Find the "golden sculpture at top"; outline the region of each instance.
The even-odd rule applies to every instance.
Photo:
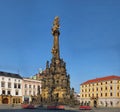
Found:
[[[55,32],[58,31],[60,25],[59,24],[59,18],[60,17],[56,16],[53,23],[52,34],[54,35]]]

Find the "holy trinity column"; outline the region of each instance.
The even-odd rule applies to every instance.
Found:
[[[59,30],[60,26],[59,21],[59,17],[55,17],[54,21],[53,22],[52,32],[53,38],[53,45],[51,53],[52,53],[52,58],[50,64],[48,60],[46,63],[46,68],[43,73],[44,77],[42,80],[42,99],[41,99],[43,103],[52,104],[50,103],[57,104],[68,104],[70,99],[71,99],[71,95],[72,93],[73,95],[73,90],[71,94],[70,84],[70,77],[68,73],[67,75],[66,68],[66,64],[63,59],[60,58],[59,40],[60,31]]]

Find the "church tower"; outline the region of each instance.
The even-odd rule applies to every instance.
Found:
[[[53,40],[53,46],[51,51],[52,55],[52,58],[50,64],[48,60],[46,63],[46,68],[43,73],[44,77],[42,80],[42,93],[41,95],[42,99],[41,99],[43,103],[48,104],[68,104],[71,97],[70,80],[70,76],[67,74],[66,69],[66,64],[60,57],[59,40],[60,31],[59,30],[60,26],[59,21],[59,17],[55,17],[53,24],[52,30]]]

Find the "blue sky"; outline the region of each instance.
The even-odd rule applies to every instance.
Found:
[[[90,79],[110,75],[116,75],[120,76],[120,0],[60,0],[0,0],[0,70],[10,72],[19,73],[23,76],[29,77],[37,73],[39,68],[44,69],[47,60],[51,60],[52,56],[51,51],[53,43],[53,37],[51,33],[51,29],[53,21],[55,16],[60,16],[60,54],[61,58],[63,58],[66,63],[67,71],[71,78],[71,87],[74,87],[76,92],[79,92],[79,85],[83,82]]]

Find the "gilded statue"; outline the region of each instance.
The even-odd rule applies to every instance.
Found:
[[[60,17],[56,16],[53,23],[52,34],[54,34],[54,32],[58,31],[60,25],[59,24],[59,18]]]

